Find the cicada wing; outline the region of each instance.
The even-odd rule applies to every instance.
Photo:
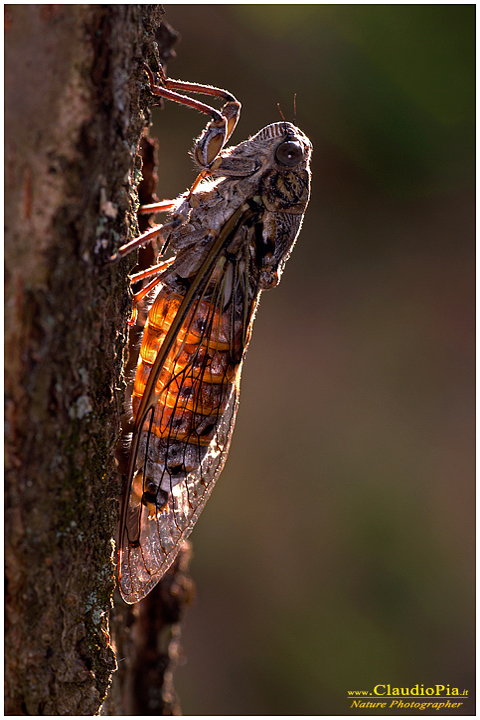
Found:
[[[142,476],[134,478],[133,483],[141,486],[129,492],[126,513],[126,526],[122,534],[120,577],[120,592],[126,603],[135,603],[147,595],[158,582],[174,561],[184,542],[190,534],[211,493],[227,457],[238,405],[238,386],[234,385],[231,390],[223,415],[218,421],[215,437],[210,443],[196,470],[190,472],[185,479],[172,486],[167,495],[165,504],[159,509],[154,503],[146,505],[142,500],[144,481]],[[130,540],[137,536],[138,540]]]
[[[196,279],[184,297],[165,284],[160,290],[151,308],[143,337],[135,384],[133,408],[136,419],[128,476],[128,487],[124,502],[120,544],[120,590],[125,602],[133,603],[143,598],[156,584],[175,559],[184,540],[188,537],[210,494],[226,460],[237,411],[241,368],[259,295],[252,283],[248,270],[248,251],[244,242],[236,254],[218,253],[209,264],[207,273]]]

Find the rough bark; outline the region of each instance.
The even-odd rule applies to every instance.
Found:
[[[179,702],[173,687],[173,672],[181,656],[180,639],[180,623],[186,606],[192,602],[193,584],[188,572],[190,557],[190,543],[185,543],[177,560],[161,581],[145,599],[133,606],[127,606],[116,592],[110,627],[118,663],[118,668],[112,679],[112,684],[102,710],[104,715],[181,715]],[[149,204],[157,200],[155,193],[157,182],[157,142],[146,136],[141,141],[140,151],[142,159],[142,179],[137,188],[140,204]],[[127,380],[127,397],[131,391],[140,343],[142,326],[146,319],[145,304],[140,302],[137,322],[130,327],[128,360],[125,366],[124,375]],[[152,264],[154,258],[153,247],[149,245],[139,251],[138,268],[143,269]],[[125,472],[128,460],[128,444],[121,441],[117,448],[120,472]],[[124,437],[128,436],[130,414],[126,413],[123,419],[122,432]],[[149,224],[148,216],[139,215],[139,225],[142,233]],[[165,47],[167,26],[162,24],[162,36],[158,38],[161,46]],[[170,41],[175,36],[168,27]]]
[[[118,668],[112,679],[112,683],[101,714],[110,715],[122,714],[135,716],[152,715],[181,715],[180,705],[173,686],[173,673],[181,657],[180,634],[180,623],[186,606],[192,602],[193,585],[188,572],[190,557],[190,544],[186,542],[175,563],[147,597],[135,605],[128,606],[117,598],[112,618],[112,630],[118,662]]]
[[[108,627],[114,581],[113,540],[118,519],[121,486],[113,463],[126,387],[121,381],[126,332],[124,322],[130,310],[128,272],[132,260],[113,267],[104,263],[109,254],[136,231],[136,187],[140,166],[136,148],[150,117],[142,63],[155,57],[154,38],[163,13],[159,5],[12,5],[6,7],[6,287],[5,362],[6,418],[6,585],[5,714],[97,714],[116,666]]]

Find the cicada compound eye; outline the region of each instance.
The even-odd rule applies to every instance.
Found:
[[[299,164],[303,159],[303,152],[301,144],[298,141],[286,140],[279,145],[276,150],[275,155],[276,160],[282,165],[288,167],[293,167]]]

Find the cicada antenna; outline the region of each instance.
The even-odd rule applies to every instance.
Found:
[[[294,93],[293,104],[293,124],[296,125],[296,93]],[[284,115],[282,111],[279,103],[277,103],[277,107],[280,114],[284,123],[286,124],[286,121]]]
[[[286,120],[280,106],[280,103],[277,103],[277,107],[283,121],[285,125],[285,133],[286,131]]]

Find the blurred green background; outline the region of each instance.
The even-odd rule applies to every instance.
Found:
[[[293,95],[297,93],[297,123],[314,143],[313,190],[302,233],[278,289],[264,294],[244,370],[240,408],[229,460],[192,537],[197,598],[185,621],[182,640],[186,664],[177,671],[175,685],[186,715],[322,715],[363,714],[348,707],[347,692],[389,683],[393,686],[446,684],[473,692],[474,532],[474,419],[475,5],[167,5],[165,18],[183,37],[167,70],[171,77],[217,85],[233,92],[243,103],[242,117],[232,141],[234,145],[278,118],[277,101],[289,121],[293,118]],[[195,175],[187,152],[206,121],[196,113],[170,103],[154,113],[160,131],[161,197],[176,196],[188,187]],[[449,714],[474,714],[472,702]]]

